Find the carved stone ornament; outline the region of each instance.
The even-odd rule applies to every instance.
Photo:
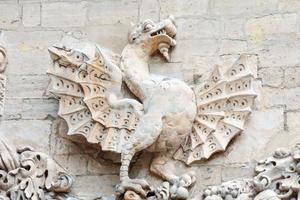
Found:
[[[2,47],[0,43],[0,118],[3,114],[4,110],[5,92],[6,81],[6,77],[3,73],[6,67],[7,63],[7,56],[6,51],[3,46]]]
[[[251,199],[258,200],[300,200],[300,142],[290,151],[285,149],[277,149],[272,156],[262,161],[258,162],[255,170],[257,175],[252,179],[246,179],[236,180],[224,183],[220,186],[214,186],[207,188],[199,198],[206,200],[230,200],[228,199],[245,200]]]
[[[47,155],[43,153],[34,151],[31,147],[27,147],[16,149],[4,142],[0,140],[0,200],[30,200],[67,199],[71,200],[73,198],[69,198],[63,193],[69,192],[73,182],[73,178],[69,175]]]
[[[191,173],[178,177],[164,166],[172,157],[189,165],[196,161],[208,159],[216,152],[225,151],[230,141],[244,129],[244,124],[251,110],[256,94],[253,89],[254,81],[254,75],[251,71],[255,64],[251,62],[248,55],[243,55],[223,74],[217,65],[210,77],[206,82],[189,86],[188,84],[178,79],[150,73],[148,62],[154,52],[159,51],[168,62],[170,59],[169,50],[176,45],[175,37],[177,30],[172,16],[157,23],[147,20],[131,27],[128,36],[128,43],[123,50],[118,62],[112,56],[97,45],[88,44],[79,48],[71,48],[61,44],[50,46],[49,51],[54,65],[48,70],[51,80],[49,91],[59,99],[59,114],[68,124],[68,134],[81,134],[91,143],[96,143],[100,145],[103,151],[109,151],[121,153],[120,183],[117,188],[117,199],[187,199],[189,195],[188,189],[195,183],[195,178]],[[129,166],[133,156],[141,150],[145,150],[157,153],[150,167],[150,171],[166,181],[154,191],[145,180],[130,179],[128,175]],[[129,89],[131,94],[122,87],[123,81]],[[136,98],[124,98],[131,95]]]

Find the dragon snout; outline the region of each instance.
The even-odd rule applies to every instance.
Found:
[[[174,16],[170,15],[167,19],[164,20],[164,29],[166,30],[166,34],[170,36],[171,37],[175,37],[176,33],[177,33],[177,29],[175,24],[175,20]]]

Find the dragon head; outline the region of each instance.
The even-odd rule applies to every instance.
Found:
[[[176,34],[177,30],[174,21],[174,17],[170,15],[170,17],[157,23],[153,22],[153,21],[148,19],[136,25],[132,25],[131,29],[129,30],[128,37],[129,43],[136,45],[141,46],[146,53],[150,55],[154,53],[158,49],[162,55],[169,61],[170,60],[168,52],[169,48],[176,45],[176,41],[174,38]]]
[[[48,49],[48,50],[53,61],[54,62],[58,62],[59,65],[66,67],[80,67],[85,61],[89,60],[88,56],[86,54],[79,50],[75,50],[67,47],[64,45],[60,44],[56,44],[49,48]]]

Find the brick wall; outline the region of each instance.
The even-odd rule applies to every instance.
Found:
[[[31,145],[37,149],[49,153],[63,166],[76,176],[77,180],[73,191],[85,198],[90,198],[100,194],[112,194],[118,179],[118,166],[115,162],[117,158],[110,160],[104,159],[110,156],[93,146],[87,145],[83,138],[67,137],[65,124],[57,116],[57,101],[48,97],[45,92],[49,80],[45,73],[50,64],[47,47],[58,42],[64,37],[71,37],[82,40],[90,40],[119,54],[127,41],[127,31],[130,21],[136,22],[148,18],[157,20],[171,14],[176,15],[178,28],[177,46],[172,53],[172,63],[163,63],[159,56],[154,56],[151,65],[151,72],[173,76],[191,82],[196,77],[205,77],[217,63],[228,66],[242,53],[254,54],[258,61],[258,78],[262,83],[263,87],[244,134],[237,138],[224,154],[216,155],[209,162],[197,164],[192,167],[197,171],[198,183],[195,192],[204,185],[215,184],[238,177],[251,176],[254,161],[262,158],[280,146],[289,146],[300,140],[300,99],[300,39],[299,18],[300,0],[253,0],[249,1],[231,0],[116,0],[87,0],[0,0],[0,24],[1,36],[7,47],[9,64],[5,73],[8,78],[5,114],[0,123],[0,135],[16,145]],[[137,161],[131,174],[141,177],[148,176],[147,166],[151,158],[151,154],[140,154],[144,162]],[[153,177],[148,177],[153,182],[158,181]],[[184,170],[184,166],[180,166],[178,170]]]

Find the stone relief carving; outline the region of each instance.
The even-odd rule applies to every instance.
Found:
[[[131,27],[128,36],[128,43],[120,56],[120,60],[113,59],[112,54],[106,52],[97,45],[86,45],[81,48],[71,48],[62,44],[50,46],[49,51],[54,65],[48,70],[51,80],[49,91],[59,99],[59,115],[67,122],[69,130],[67,134],[81,134],[91,143],[99,143],[103,151],[113,151],[121,154],[120,183],[117,188],[117,197],[121,199],[187,199],[189,195],[188,190],[196,181],[191,172],[178,177],[164,166],[172,157],[189,165],[193,162],[209,158],[212,154],[225,150],[231,140],[244,129],[244,124],[249,114],[256,95],[253,89],[254,81],[254,74],[250,71],[257,64],[250,61],[249,56],[243,55],[223,74],[217,66],[207,81],[203,83],[190,86],[178,79],[150,73],[148,62],[154,52],[159,51],[168,62],[170,59],[169,50],[176,45],[176,28],[173,17],[168,18],[157,23],[147,20]],[[166,181],[154,191],[145,180],[130,179],[128,175],[129,165],[135,153],[142,150],[147,150],[155,153],[155,157],[150,167],[150,171]],[[134,98],[125,98],[127,91],[122,88],[123,80]]]
[[[51,157],[43,153],[34,151],[31,147],[25,147],[16,149],[1,140],[0,143],[0,200],[27,200],[63,199],[72,199],[72,197],[68,197],[63,194],[69,192],[73,182],[73,178],[51,159]]]
[[[4,111],[5,92],[6,79],[6,76],[3,74],[7,64],[7,56],[5,48],[0,44],[0,116],[2,116]]]
[[[235,199],[244,200],[248,199],[261,200],[283,200],[287,199],[292,200],[300,199],[300,142],[290,151],[285,149],[277,149],[272,156],[265,159],[265,160],[258,162],[255,169],[257,175],[252,179],[244,179],[236,180],[224,183],[220,186],[213,186],[208,188],[204,191],[202,196],[204,200],[219,200]]]

